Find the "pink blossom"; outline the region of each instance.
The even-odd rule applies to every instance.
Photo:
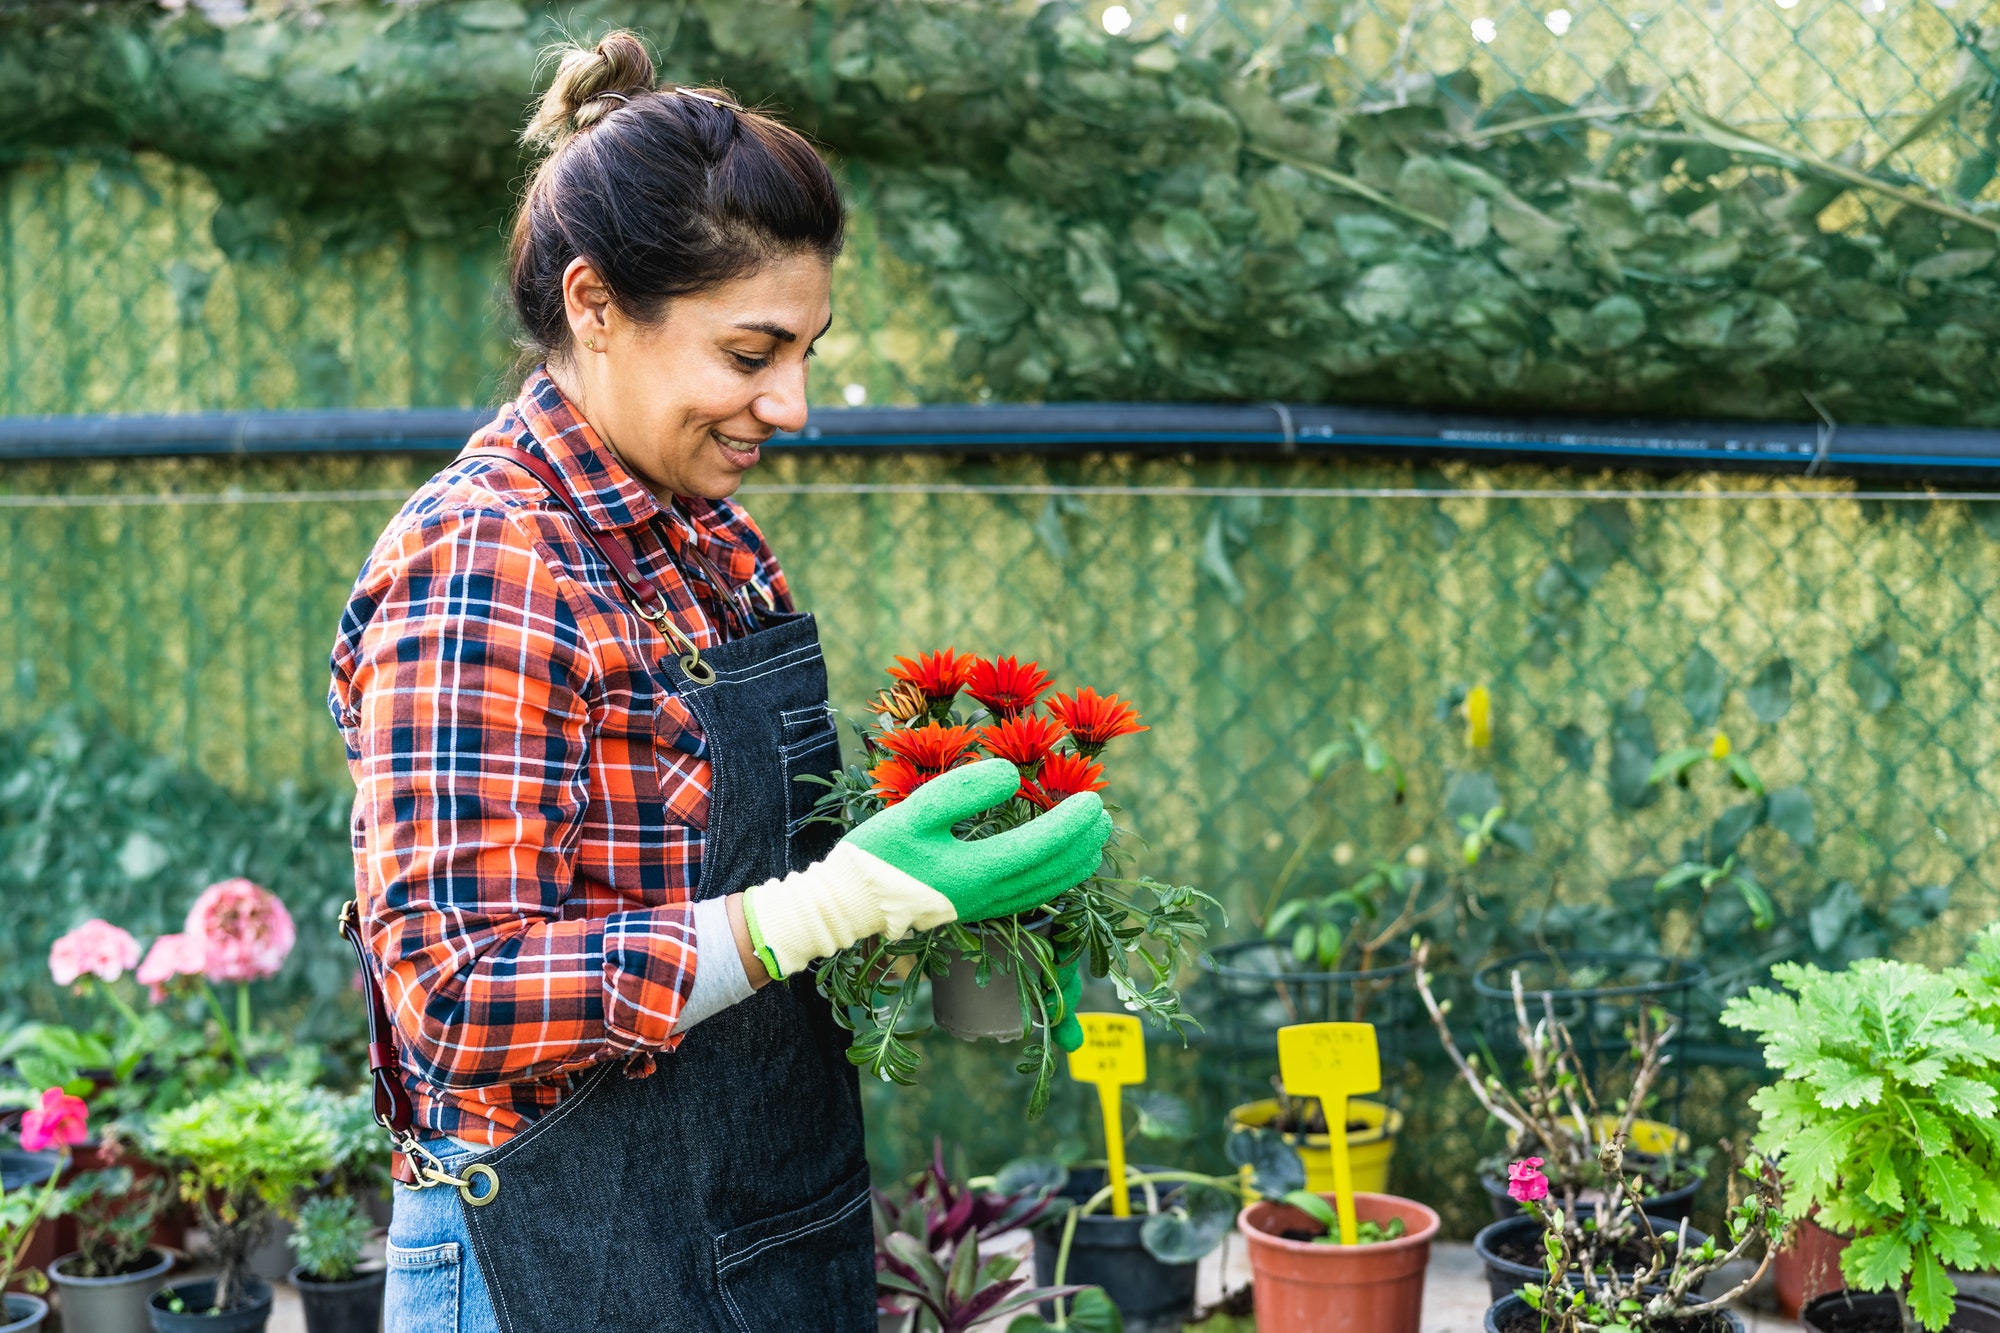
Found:
[[[278,896],[246,879],[237,878],[211,885],[202,892],[189,912],[184,930],[202,941],[204,973],[211,981],[244,983],[276,974],[295,943],[295,925]]]
[[[1508,1168],[1508,1195],[1518,1202],[1530,1202],[1545,1199],[1549,1194],[1549,1182],[1540,1170],[1545,1160],[1536,1156],[1511,1163]]]
[[[64,1093],[61,1088],[51,1087],[43,1092],[40,1106],[24,1112],[20,1130],[20,1140],[23,1151],[38,1152],[52,1146],[73,1146],[82,1142],[88,1137],[88,1107],[81,1098]]]
[[[115,981],[139,962],[140,952],[137,942],[128,932],[102,919],[92,918],[55,940],[50,950],[49,968],[57,985],[70,986],[87,973],[107,983]]]
[[[136,973],[136,980],[150,987],[152,1001],[157,1004],[164,996],[164,985],[179,976],[200,975],[204,969],[204,952],[201,939],[193,934],[171,933],[156,937]]]

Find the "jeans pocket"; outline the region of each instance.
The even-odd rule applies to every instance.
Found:
[[[813,1328],[835,1333],[859,1333],[876,1328],[872,1225],[865,1169],[827,1195],[803,1207],[728,1231],[715,1240],[718,1286],[742,1333],[764,1333],[777,1328]]]
[[[462,1249],[458,1242],[450,1241],[419,1247],[405,1247],[391,1243],[386,1246],[386,1277],[383,1327],[386,1333],[460,1333],[460,1313],[463,1272]]]

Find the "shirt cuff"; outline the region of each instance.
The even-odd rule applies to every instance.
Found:
[[[680,1035],[701,1021],[750,997],[753,993],[737,944],[725,898],[714,898],[695,903],[692,909],[696,956],[696,968],[693,985],[672,1025],[673,1034]]]
[[[613,1048],[666,1048],[673,1044],[673,1030],[697,970],[693,920],[687,904],[609,914],[605,920],[603,937],[604,1027]]]

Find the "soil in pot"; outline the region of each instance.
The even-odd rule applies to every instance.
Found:
[[[172,1284],[154,1293],[148,1304],[148,1313],[153,1333],[262,1333],[271,1314],[274,1293],[268,1283],[256,1278],[244,1279],[245,1300],[234,1308],[218,1313],[209,1313],[214,1297],[215,1280],[205,1278]],[[173,1311],[168,1304],[177,1295],[185,1308],[180,1312]]]
[[[142,1255],[137,1265],[125,1273],[96,1278],[72,1275],[64,1270],[82,1257],[76,1253],[65,1256],[49,1267],[49,1276],[60,1291],[61,1315],[64,1333],[146,1333],[149,1328],[148,1300],[174,1266],[173,1255],[150,1249]]]
[[[1545,1281],[1542,1223],[1529,1214],[1489,1225],[1477,1234],[1472,1245],[1486,1267],[1490,1293],[1496,1302],[1514,1293],[1521,1285]],[[1615,1272],[1628,1276],[1652,1260],[1652,1244],[1636,1226],[1629,1238],[1618,1246],[1611,1258]],[[1655,1233],[1679,1234],[1679,1222],[1659,1217],[1652,1218]],[[1686,1231],[1686,1247],[1694,1250],[1706,1241],[1707,1234],[1691,1227]]]
[[[1078,1220],[1064,1277],[1065,1283],[1101,1286],[1123,1317],[1127,1333],[1178,1333],[1190,1312],[1195,1294],[1197,1264],[1163,1264],[1144,1249],[1140,1236],[1147,1208],[1144,1190],[1135,1186],[1130,1192],[1133,1216],[1118,1219],[1105,1208]],[[1064,1215],[1057,1215],[1049,1225],[1038,1227],[1033,1235],[1036,1284],[1052,1285],[1063,1229]],[[1073,1169],[1061,1195],[1081,1204],[1102,1189],[1106,1178],[1103,1168]],[[1166,1169],[1155,1166],[1133,1166],[1135,1172],[1150,1173]],[[1173,1195],[1170,1188],[1157,1191],[1163,1203]],[[1043,1307],[1043,1318],[1053,1318],[1052,1306]]]
[[[1894,1297],[1888,1292],[1866,1293],[1845,1290],[1822,1295],[1807,1303],[1800,1313],[1801,1325],[1812,1333],[1903,1333]],[[1957,1309],[1944,1333],[2000,1333],[2000,1308],[1962,1295],[1957,1299]]]
[[[1378,1193],[1355,1194],[1356,1218],[1386,1226],[1400,1219],[1406,1234],[1393,1240],[1353,1246],[1316,1243],[1321,1229],[1300,1210],[1269,1199],[1254,1203],[1239,1213],[1238,1228],[1248,1241],[1258,1333],[1418,1333],[1421,1323],[1425,1271],[1440,1223],[1437,1213],[1415,1201]]]
[[[299,1267],[293,1267],[288,1275],[301,1300],[307,1333],[375,1333],[382,1317],[386,1270],[364,1271],[345,1281],[323,1282],[304,1275]]]
[[[1542,1315],[1517,1296],[1509,1296],[1488,1309],[1484,1326],[1487,1333],[1542,1333]],[[1719,1308],[1704,1314],[1675,1319],[1669,1324],[1660,1326],[1658,1333],[1744,1333],[1744,1325],[1733,1312]]]
[[[9,1292],[4,1295],[4,1305],[0,1305],[0,1333],[32,1333],[43,1325],[48,1313],[48,1305],[39,1298],[20,1293]]]

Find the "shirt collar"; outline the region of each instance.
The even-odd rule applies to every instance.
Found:
[[[650,491],[633,476],[556,385],[544,367],[537,367],[527,380],[516,403],[517,413],[531,440],[568,487],[586,524],[597,531],[636,528],[664,511]]]

